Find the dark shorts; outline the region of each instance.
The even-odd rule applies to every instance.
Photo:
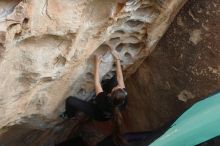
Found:
[[[102,116],[102,111],[100,111],[92,101],[89,101],[89,102],[76,98],[78,97],[69,96],[66,100],[66,107],[65,107],[66,109],[65,113],[69,119],[70,118],[71,118],[75,116],[76,112],[83,112],[92,118],[98,121],[103,121],[110,120],[103,117]]]

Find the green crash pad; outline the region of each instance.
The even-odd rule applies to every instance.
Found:
[[[220,135],[220,92],[219,92],[195,104],[180,116],[168,130],[160,137],[153,142],[150,146],[193,146],[201,143],[217,136]]]

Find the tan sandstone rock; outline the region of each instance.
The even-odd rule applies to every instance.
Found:
[[[111,53],[111,49],[119,51],[122,63],[124,74],[126,78],[134,73],[147,56],[153,51],[157,43],[163,35],[178,11],[184,4],[187,0],[131,0],[127,1],[121,0],[81,0],[77,1],[69,0],[5,0],[0,2],[0,83],[0,128],[4,127],[0,133],[4,133],[8,127],[19,124],[24,124],[29,127],[23,127],[21,131],[28,135],[32,128],[43,129],[54,126],[59,115],[64,109],[64,103],[66,96],[73,95],[85,100],[90,99],[94,91],[93,82],[93,62],[94,54],[99,53],[103,54],[103,61],[101,65],[101,77],[106,78],[112,75],[112,71],[114,71],[113,60]]]

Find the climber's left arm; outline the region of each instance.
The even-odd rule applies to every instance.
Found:
[[[125,88],[124,80],[121,66],[119,53],[118,52],[114,50],[113,52],[112,50],[112,53],[116,61],[116,72],[118,85],[122,88]]]
[[[101,92],[103,92],[102,85],[101,87],[100,81],[99,68],[101,61],[101,56],[100,55],[96,55],[95,58],[95,68],[94,72],[95,78],[95,87],[96,95],[97,95]]]

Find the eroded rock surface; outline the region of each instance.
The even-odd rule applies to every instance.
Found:
[[[143,61],[154,49],[157,43],[164,33],[178,11],[184,4],[187,0],[180,0],[176,1],[168,0],[163,1],[157,0],[131,0],[127,1],[119,0],[82,0],[78,1],[68,0],[63,1],[57,0],[6,0],[0,2],[0,83],[0,113],[1,143],[8,146],[13,144],[22,145],[52,145],[68,135],[71,129],[68,125],[54,126],[57,122],[58,116],[64,109],[64,102],[66,97],[70,95],[74,95],[84,100],[88,100],[94,92],[93,81],[93,62],[94,54],[99,53],[103,55],[103,61],[101,65],[101,78],[107,78],[112,75],[112,71],[114,71],[113,60],[110,50],[114,49],[118,51],[122,60],[124,74],[126,78],[136,71],[136,70]],[[194,39],[199,35],[195,32],[192,37],[192,41],[198,43],[199,39]],[[16,142],[11,142],[12,138]],[[18,131],[17,135],[14,131]],[[45,129],[53,127],[52,129]]]
[[[63,109],[65,97],[69,95],[74,95],[82,99],[86,100],[90,99],[93,92],[93,54],[98,53],[103,54],[103,62],[101,65],[101,76],[105,78],[110,75],[114,69],[113,64],[113,59],[109,49],[115,49],[120,52],[123,68],[126,76],[134,72],[142,61],[152,50],[167,28],[180,7],[184,4],[185,0],[173,1],[156,1],[148,0],[142,1],[138,0],[123,2],[112,0],[105,1],[97,0],[85,0],[75,1],[69,0],[65,1],[53,0],[24,0],[22,1],[16,0],[10,1],[1,1],[0,8],[0,46],[1,50],[0,67],[1,71],[0,76],[1,87],[0,88],[0,127],[12,125],[20,123],[28,123],[36,127],[43,128],[51,125],[46,123],[55,120]]]
[[[208,1],[204,0],[189,0],[177,16],[172,24],[164,36],[158,44],[155,50],[144,62],[139,68],[136,73],[129,78],[126,83],[129,93],[129,107],[127,110],[127,121],[130,123],[127,129],[139,131],[157,129],[168,122],[173,120],[194,103],[206,97],[210,94],[220,89],[220,20],[220,14],[219,12],[220,4],[219,0]],[[138,117],[133,118],[134,114]]]
[[[181,11],[153,53],[139,66],[144,59],[151,53],[178,10],[185,1],[159,1],[152,3],[154,1],[130,1],[126,2],[108,1],[53,1],[25,1],[13,0],[13,1],[0,1],[0,64],[1,70],[0,81],[2,82],[0,90],[0,118],[1,132],[0,141],[2,145],[11,146],[50,146],[65,139],[76,132],[75,121],[64,122],[56,125],[56,119],[63,108],[65,97],[72,94],[87,101],[93,90],[93,53],[103,53],[104,57],[102,77],[108,77],[114,69],[109,49],[115,49],[121,53],[125,75],[128,79],[126,83],[129,93],[129,104],[125,116],[125,131],[145,131],[159,128],[169,121],[174,119],[182,112],[195,102],[205,97],[220,87],[219,66],[220,59],[219,44],[219,1],[190,0]],[[106,131],[111,133],[111,126],[106,123],[89,123],[90,130],[83,128],[88,132],[95,131],[88,136],[99,140],[107,135]],[[138,68],[135,74],[129,77]]]

